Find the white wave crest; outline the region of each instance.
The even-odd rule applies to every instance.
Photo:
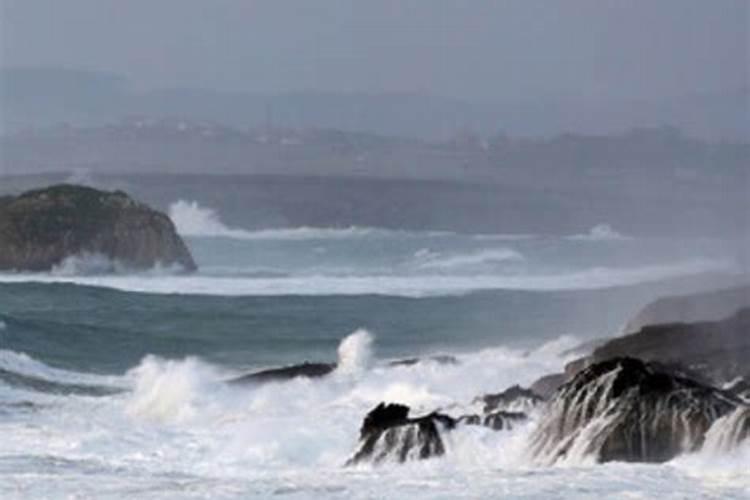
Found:
[[[170,205],[169,210],[169,215],[176,227],[178,232],[183,236],[212,237],[244,238],[252,234],[244,230],[229,228],[221,221],[217,212],[212,208],[200,206],[196,201],[179,200]]]
[[[371,333],[364,329],[359,329],[354,332],[342,340],[338,348],[338,358],[337,372],[351,374],[360,373],[369,368],[372,360],[372,349],[373,337]]]
[[[127,404],[126,411],[131,416],[163,421],[186,421],[196,415],[199,402],[214,390],[213,382],[219,378],[210,367],[195,358],[188,358],[181,361],[167,360],[151,355],[143,359],[139,365],[126,374],[136,381],[132,396]]]
[[[83,252],[79,254],[66,257],[63,261],[53,267],[50,272],[50,276],[64,278],[87,277],[114,275],[129,275],[134,274],[160,276],[166,276],[183,273],[184,269],[179,264],[165,265],[157,262],[151,269],[143,270],[137,270],[116,259],[112,259],[100,253]]]
[[[509,248],[499,248],[497,249],[488,249],[470,253],[453,255],[442,257],[439,253],[431,252],[427,249],[422,249],[415,254],[415,257],[422,260],[418,266],[423,269],[441,269],[448,270],[458,268],[482,266],[483,265],[501,263],[511,261],[521,261],[525,258],[518,252]]]
[[[83,254],[69,256],[52,268],[51,274],[59,276],[83,276],[115,273],[124,271],[124,267],[120,263],[101,254],[84,252]]]
[[[546,274],[501,275],[483,274],[474,276],[460,275],[384,276],[380,275],[348,276],[314,275],[270,277],[241,277],[194,275],[174,275],[154,273],[78,276],[65,276],[45,274],[0,274],[0,282],[9,283],[33,282],[38,283],[64,282],[90,286],[98,286],[133,292],[173,294],[201,294],[231,296],[330,295],[351,295],[372,294],[411,297],[458,295],[481,290],[535,290],[540,291],[589,290],[651,282],[706,273],[735,273],[735,266],[729,262],[699,259],[670,264],[625,268],[599,267],[569,272]]]
[[[8,350],[0,350],[0,368],[8,371],[26,376],[57,382],[65,383],[98,385],[96,384],[111,385],[119,385],[118,377],[112,376],[98,375],[80,372],[75,372],[52,367],[32,357],[25,353]]]

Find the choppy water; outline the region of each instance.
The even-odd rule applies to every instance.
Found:
[[[467,427],[449,435],[445,458],[402,465],[342,467],[356,447],[359,426],[365,413],[382,400],[411,404],[417,412],[455,403],[468,403],[477,395],[524,383],[561,368],[567,359],[561,354],[583,339],[612,334],[645,302],[676,287],[696,287],[701,281],[681,278],[696,273],[742,274],[731,244],[709,240],[681,242],[626,238],[602,228],[590,234],[566,238],[415,233],[356,228],[337,230],[298,229],[252,233],[223,226],[215,215],[186,204],[180,224],[202,269],[197,275],[181,276],[163,270],[140,274],[100,275],[89,257],[68,263],[51,274],[0,274],[0,498],[104,498],[245,497],[321,498],[745,498],[750,497],[750,449],[685,456],[664,465],[578,463],[564,467],[536,468],[523,458],[525,439],[533,422],[508,434]],[[231,387],[223,381],[252,369],[305,361],[341,361],[335,374],[323,380],[296,380],[257,387]],[[388,367],[386,360],[436,353],[456,354],[460,364],[443,365],[427,361],[410,366]],[[360,328],[370,332],[341,341]]]

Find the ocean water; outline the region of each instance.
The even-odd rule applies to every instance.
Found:
[[[658,295],[707,285],[707,277],[735,280],[744,273],[733,243],[715,240],[673,241],[627,237],[604,225],[584,234],[559,237],[392,231],[369,228],[247,230],[225,227],[216,213],[188,201],[174,204],[171,215],[186,238],[202,270],[186,276],[165,268],[135,274],[119,268],[113,274],[98,256],[79,256],[44,274],[5,273],[0,276],[0,498],[746,498],[750,497],[750,444],[731,450],[715,447],[659,465],[580,462],[552,467],[536,466],[526,452],[527,437],[537,418],[508,433],[467,426],[448,435],[446,456],[417,463],[343,466],[355,450],[362,417],[380,401],[407,403],[417,413],[458,404],[469,405],[474,397],[518,384],[528,385],[540,376],[560,370],[573,356],[569,350],[587,339],[613,335],[638,308]],[[319,380],[300,379],[255,386],[227,385],[227,380],[252,370],[307,361],[339,362],[334,374]],[[444,365],[428,359],[431,354],[454,354],[459,363]],[[389,360],[421,356],[421,363],[392,367]]]

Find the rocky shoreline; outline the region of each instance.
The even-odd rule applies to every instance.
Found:
[[[545,465],[590,458],[596,461],[665,462],[683,453],[699,451],[712,439],[722,441],[710,445],[733,449],[750,436],[750,287],[657,301],[661,304],[701,303],[705,298],[732,297],[734,306],[723,304],[718,308],[729,312],[729,316],[720,320],[689,323],[671,322],[673,311],[652,304],[643,309],[651,315],[655,309],[668,323],[643,326],[638,331],[604,341],[588,343],[591,353],[569,363],[563,373],[548,374],[527,388],[513,386],[499,393],[479,395],[467,406],[456,405],[413,416],[409,407],[397,401],[382,401],[363,418],[358,446],[346,464],[400,462],[433,458],[450,453],[445,439],[462,426],[479,425],[497,432],[505,432],[521,425],[532,425],[526,453],[530,462]],[[280,381],[300,376],[311,378],[325,377],[335,371],[337,364],[304,364],[262,371],[231,381],[237,383]],[[390,362],[390,367],[425,362],[454,364],[460,361],[448,355],[430,358]],[[678,307],[675,313],[684,314],[684,308]]]

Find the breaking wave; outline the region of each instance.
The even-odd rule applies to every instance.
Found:
[[[196,201],[179,200],[169,206],[169,215],[181,235],[189,237],[203,237],[226,238],[245,240],[304,240],[327,239],[342,239],[371,236],[385,237],[392,236],[405,236],[411,234],[438,236],[447,236],[455,233],[440,231],[428,231],[417,233],[401,230],[392,230],[380,228],[352,226],[339,228],[335,227],[312,227],[306,226],[291,228],[281,228],[250,230],[230,227],[224,224],[217,211],[212,208],[202,206]]]
[[[712,272],[723,273],[732,271],[733,267],[727,262],[699,259],[671,264],[625,268],[598,267],[576,271],[544,274],[470,275],[449,275],[441,274],[408,276],[386,275],[350,275],[342,276],[321,274],[311,275],[234,277],[203,275],[184,275],[155,272],[151,273],[111,275],[0,274],[0,283],[53,283],[58,282],[103,287],[132,292],[167,294],[190,294],[232,296],[331,295],[366,295],[370,294],[412,297],[459,295],[481,290],[530,290],[539,291],[588,290],[644,283]]]
[[[415,253],[415,257],[420,261],[418,267],[424,269],[428,269],[449,270],[459,268],[475,267],[490,264],[496,264],[511,261],[523,261],[524,257],[518,252],[512,249],[506,248],[490,249],[464,254],[457,254],[444,256],[436,252],[432,252],[428,249],[422,249]]]
[[[184,273],[184,269],[178,264],[166,266],[159,264],[148,270],[135,270],[118,260],[109,258],[105,255],[98,253],[91,253],[86,252],[79,254],[66,257],[63,261],[53,267],[50,272],[51,276],[66,278],[91,276],[124,275],[136,274],[162,276]]]

